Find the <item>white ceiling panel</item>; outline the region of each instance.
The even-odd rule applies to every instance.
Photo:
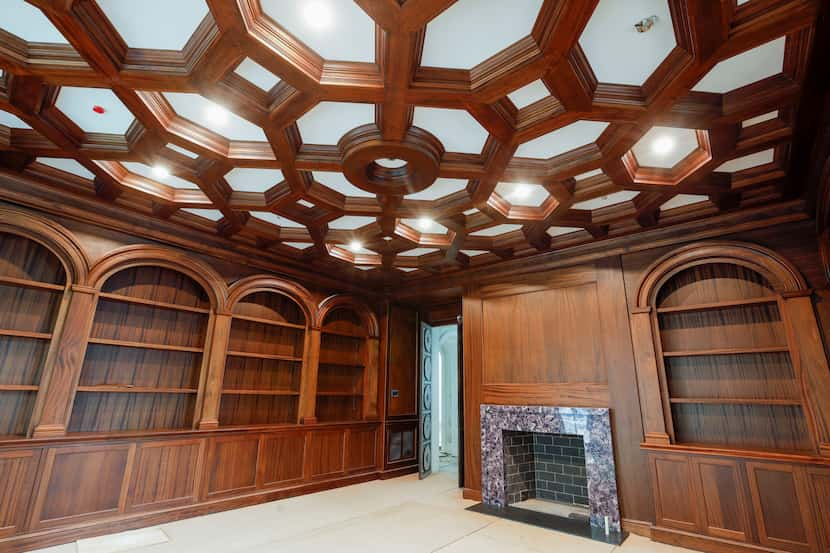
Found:
[[[279,227],[290,228],[304,228],[306,227],[302,224],[271,212],[263,211],[254,211],[250,212],[252,216],[260,220],[270,223]]]
[[[32,128],[22,120],[13,114],[5,111],[0,110],[0,126],[4,126],[9,128],[26,129]]]
[[[520,145],[515,153],[515,157],[546,159],[554,157],[595,142],[609,124],[605,122],[587,121],[578,121]]]
[[[282,170],[274,169],[244,168],[234,168],[224,176],[225,179],[234,191],[245,192],[264,192],[272,188],[284,180]]]
[[[398,256],[405,257],[417,257],[439,251],[437,248],[417,248],[398,253]]]
[[[570,227],[552,226],[547,229],[546,233],[552,237],[556,237],[564,235],[583,230],[582,228],[576,227]]]
[[[70,158],[58,158],[38,157],[35,161],[41,164],[46,165],[65,172],[91,180],[95,178],[95,174],[89,170],[77,161]]]
[[[543,2],[539,0],[459,0],[430,22],[427,26],[421,65],[426,66],[469,69],[503,50],[524,37],[530,34]]]
[[[207,5],[204,0],[97,0],[98,5],[130,48],[137,48],[171,50],[182,50],[201,22],[209,12]]]
[[[191,93],[163,92],[164,96],[176,113],[180,116],[220,135],[232,141],[249,141],[266,142],[266,137],[261,128],[200,95]]]
[[[343,216],[328,223],[328,228],[336,230],[353,230],[358,229],[375,222],[377,220],[373,217],[359,216]]]
[[[478,236],[491,237],[500,236],[512,232],[521,228],[521,225],[515,224],[501,224],[492,227],[476,231],[469,234],[471,236]]]
[[[508,97],[517,108],[521,109],[530,105],[551,95],[545,84],[540,80],[536,80],[527,85],[508,94]]]
[[[465,110],[437,108],[415,107],[413,124],[435,135],[442,143],[447,152],[480,154],[489,135],[487,131]]]
[[[699,81],[692,90],[697,91],[717,93],[725,93],[759,81],[782,72],[786,38],[782,37],[720,62]]]
[[[779,114],[778,110],[776,110],[742,121],[741,126],[745,128],[767,121],[772,120],[778,118]]]
[[[596,210],[620,204],[631,200],[639,194],[639,192],[635,191],[624,190],[604,196],[580,202],[573,204],[572,208],[583,210]]]
[[[2,0],[2,18],[0,18],[0,28],[28,42],[36,42],[62,44],[69,44],[66,39],[43,13],[37,8],[23,0]]]
[[[634,145],[633,152],[639,165],[643,167],[671,168],[697,149],[698,145],[696,130],[690,129],[657,126],[652,128]]]
[[[148,179],[177,189],[188,190],[199,190],[199,187],[194,183],[170,174],[160,174],[151,167],[145,164],[136,162],[129,162],[125,161],[120,163],[130,172]]]
[[[372,63],[375,59],[375,22],[351,0],[260,0],[262,11],[273,20],[324,58],[330,60],[364,62]]]
[[[266,92],[270,90],[279,83],[281,79],[251,59],[246,57],[236,68],[234,72],[243,78]]]
[[[708,197],[704,195],[682,194],[678,194],[660,206],[660,210],[669,210],[675,208],[691,205],[707,201]]]
[[[509,203],[514,206],[535,207],[541,206],[548,198],[549,194],[545,188],[539,185],[522,183],[518,183],[502,182],[497,185],[495,191],[500,197]]]
[[[715,171],[728,172],[735,172],[774,162],[774,148],[766,150],[731,160],[724,163],[715,169]]]
[[[340,102],[321,102],[300,118],[297,122],[301,137],[304,144],[330,145],[336,145],[342,136],[354,128],[362,125],[374,123],[375,119],[375,104]]]
[[[166,147],[174,151],[192,159],[196,159],[200,156],[198,154],[172,143],[167,143]]]
[[[643,84],[676,45],[672,20],[667,0],[600,0],[579,41],[599,82],[639,86]],[[646,32],[640,33],[635,28],[635,23],[652,16],[657,16],[654,25]]]
[[[211,209],[185,208],[182,211],[213,221],[219,222],[224,216],[222,212],[218,210]]]
[[[68,117],[86,133],[101,133],[121,135],[125,134],[134,120],[134,116],[110,89],[77,87],[61,87],[56,102],[56,107]],[[97,105],[104,109],[104,113],[98,113],[93,110]]]
[[[372,193],[356,187],[348,181],[342,173],[337,172],[315,171],[313,175],[314,180],[335,191],[345,196],[371,198],[377,197]]]
[[[417,193],[406,195],[406,199],[417,200],[427,200],[431,201],[440,199],[465,189],[468,181],[463,179],[438,178],[431,186]]]

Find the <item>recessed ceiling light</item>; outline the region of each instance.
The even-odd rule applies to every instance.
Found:
[[[513,200],[521,200],[526,199],[530,196],[531,192],[530,186],[523,184],[516,184],[513,188],[509,195],[508,199]]]
[[[427,217],[419,217],[416,224],[419,229],[423,231],[427,231],[431,229],[434,224],[433,220]]]
[[[362,243],[356,240],[351,242],[348,246],[348,247],[352,252],[357,253],[361,251],[363,247]]]
[[[652,148],[653,152],[660,155],[664,155],[670,153],[675,147],[675,141],[672,137],[664,135],[657,138],[652,144]]]
[[[223,107],[211,102],[209,102],[205,109],[205,116],[212,124],[219,125],[225,125],[229,118],[229,112]]]
[[[384,235],[383,240],[387,241],[391,241],[393,238],[390,236],[385,236]]]
[[[325,2],[318,1],[307,4],[303,11],[307,24],[311,27],[317,30],[321,30],[329,28],[331,26],[333,19],[333,15],[331,9]]]
[[[156,178],[164,179],[170,176],[169,170],[165,166],[157,165],[152,168],[152,173]]]

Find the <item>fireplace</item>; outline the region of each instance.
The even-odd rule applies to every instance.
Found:
[[[615,543],[622,541],[609,410],[597,408],[566,408],[538,406],[481,405],[482,501],[477,510]]]

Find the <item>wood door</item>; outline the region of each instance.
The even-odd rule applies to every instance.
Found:
[[[651,469],[655,496],[656,519],[658,526],[663,526],[691,532],[700,532],[699,514],[694,492],[695,488],[693,483],[691,464],[688,457],[680,455],[657,454],[650,456]]]
[[[830,469],[824,468],[810,467],[808,470],[808,480],[814,504],[813,511],[816,515],[819,530],[819,534],[822,541],[822,551],[825,553],[830,553]]]
[[[740,474],[739,465],[736,461],[729,459],[702,458],[692,460],[695,476],[697,478],[699,506],[703,528],[710,536],[744,542],[749,541],[751,536],[749,517],[743,483]]]
[[[432,355],[432,326],[421,322],[420,329],[420,368],[421,388],[419,408],[420,447],[419,452],[419,476],[422,480],[432,473],[432,417],[432,394],[433,378]]]
[[[761,544],[771,547],[799,553],[810,553],[816,550],[817,545],[806,483],[806,475],[803,468],[787,464],[752,462],[747,462],[746,467],[753,506]]]

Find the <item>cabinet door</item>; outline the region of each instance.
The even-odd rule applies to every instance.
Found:
[[[40,453],[38,450],[19,450],[17,451],[0,452],[0,538],[22,532],[36,468]]]
[[[651,470],[655,493],[655,501],[657,525],[692,532],[699,532],[700,528],[698,508],[698,503],[695,498],[690,459],[681,455],[672,455],[658,454],[650,456]]]
[[[746,466],[753,506],[761,544],[767,546],[800,553],[809,553],[817,550],[817,544],[806,485],[806,474],[803,468],[787,464],[747,462]]]
[[[750,540],[750,526],[745,493],[737,462],[729,459],[713,459],[704,458],[692,460],[699,487],[699,506],[703,527],[707,534],[713,537],[745,542]]]
[[[814,503],[814,513],[816,513],[816,521],[819,526],[819,534],[821,538],[824,553],[830,553],[830,469],[814,468],[808,468],[808,480]]]

